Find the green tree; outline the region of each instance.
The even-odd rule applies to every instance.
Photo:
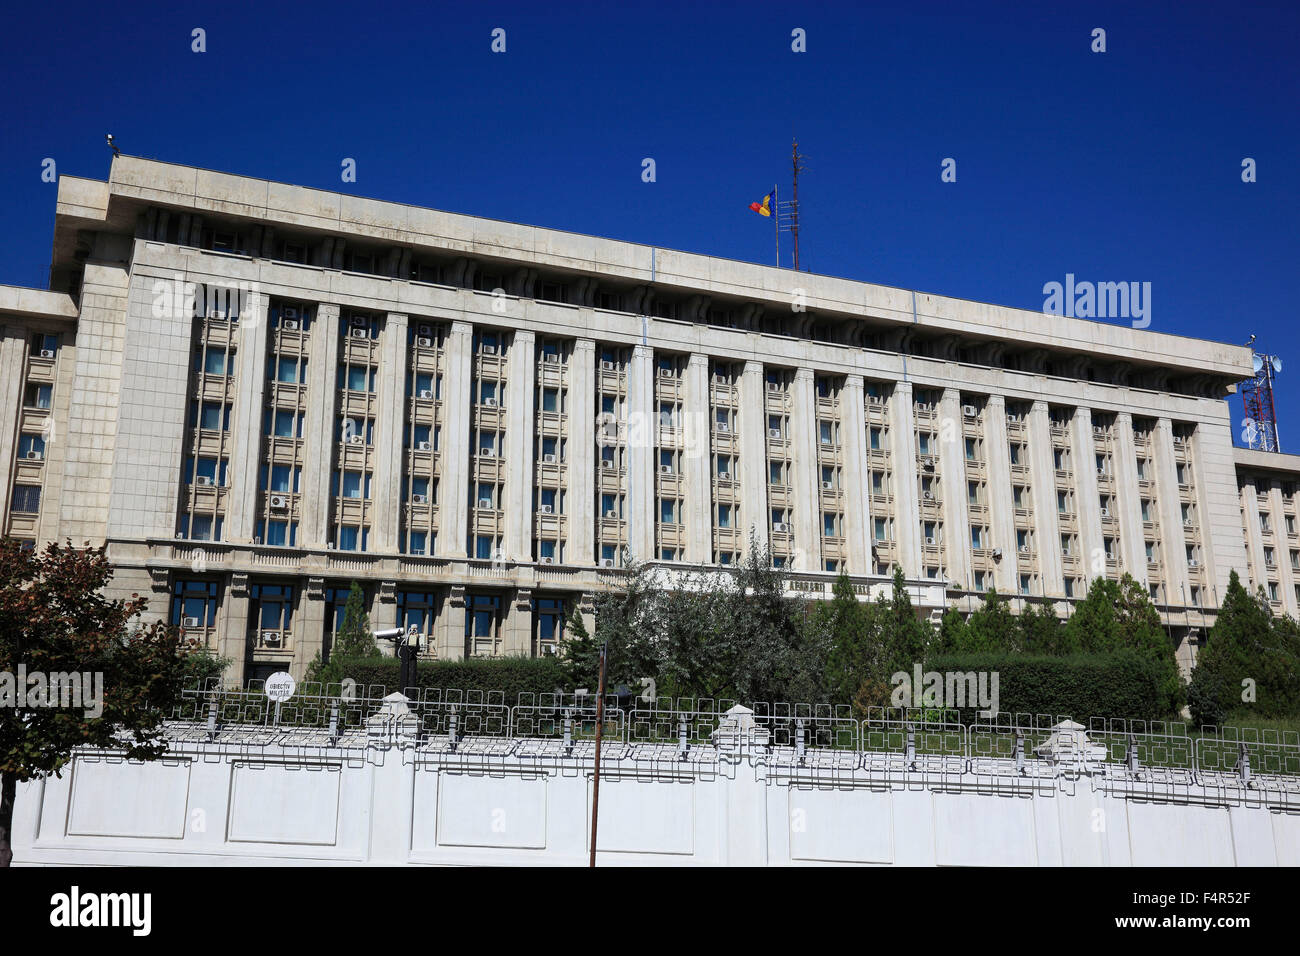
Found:
[[[1023,608],[1017,620],[1019,632],[1018,643],[1023,652],[1030,655],[1062,655],[1075,653],[1077,648],[1072,647],[1067,636],[1066,629],[1050,604],[1045,603],[1040,605],[1031,604]]]
[[[149,603],[135,594],[127,601],[107,599],[101,591],[113,575],[104,548],[75,549],[51,543],[41,552],[25,549],[13,538],[0,539],[0,863],[0,868],[10,864],[12,821],[17,782],[61,774],[79,746],[93,746],[122,750],[129,759],[155,760],[167,750],[161,727],[177,705],[187,671],[207,668],[205,663],[190,664],[175,630],[161,623],[144,624],[138,619]],[[92,674],[102,676],[102,696],[97,706],[42,706],[31,698],[31,686],[18,686],[14,676],[21,664],[29,675],[44,674],[48,681],[62,675]]]
[[[1008,605],[1000,597],[995,589],[990,589],[985,595],[983,603],[967,620],[961,643],[956,648],[957,653],[1004,652],[1015,652],[1020,650],[1020,630]]]
[[[337,656],[341,658],[372,658],[382,656],[375,639],[367,611],[364,592],[359,582],[353,580],[351,584],[348,599],[345,606],[344,617],[333,646],[329,651],[329,657]]]
[[[846,573],[841,572],[834,585],[831,600],[816,603],[809,613],[808,626],[817,632],[828,648],[825,684],[831,699],[837,702],[853,701],[865,681],[880,677],[882,648],[879,639],[878,616],[875,606],[860,602]]]
[[[1247,710],[1265,717],[1287,716],[1300,712],[1300,636],[1294,623],[1285,618],[1274,618],[1267,600],[1262,591],[1253,596],[1247,592],[1234,569],[1214,626],[1210,629],[1193,673],[1189,697],[1194,707],[1193,718],[1201,723],[1218,723],[1235,712]],[[1250,701],[1245,689],[1253,683],[1256,700]]]
[[[1086,653],[1105,654],[1125,648],[1131,649],[1157,664],[1160,671],[1163,700],[1168,713],[1174,714],[1184,705],[1185,689],[1177,664],[1175,647],[1145,589],[1126,573],[1119,582],[1104,578],[1094,578],[1085,597],[1075,608],[1065,627],[1064,640],[1067,646]]]

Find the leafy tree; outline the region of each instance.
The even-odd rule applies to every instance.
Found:
[[[1184,702],[1184,686],[1178,670],[1175,647],[1145,589],[1126,573],[1119,582],[1104,578],[1094,578],[1085,597],[1076,607],[1065,627],[1065,645],[1085,653],[1104,654],[1128,647],[1160,666],[1162,694],[1169,713],[1177,712]]]
[[[1018,643],[1023,652],[1030,655],[1063,655],[1075,653],[1078,649],[1071,645],[1064,626],[1049,603],[1035,606],[1031,604],[1023,608],[1017,620],[1019,632]]]
[[[328,655],[344,658],[372,658],[382,656],[375,639],[367,611],[364,592],[359,582],[353,580],[351,584],[348,599],[345,606],[344,617],[333,646]]]
[[[161,623],[145,625],[137,619],[147,607],[147,600],[135,595],[129,600],[109,600],[101,592],[112,576],[104,548],[75,549],[51,543],[41,552],[25,549],[13,538],[0,539],[0,697],[17,706],[0,706],[0,868],[10,864],[12,819],[17,783],[61,773],[81,745],[122,749],[129,758],[152,760],[166,752],[160,725],[175,709],[187,670],[209,666],[189,663],[175,630]],[[102,698],[97,706],[33,706],[30,686],[17,686],[15,676],[21,664],[29,675],[102,675]]]
[[[809,613],[808,626],[820,634],[828,647],[825,683],[831,698],[836,701],[852,701],[864,682],[879,677],[882,669],[879,636],[879,617],[874,606],[860,602],[846,573],[841,572],[834,584],[831,601],[817,603]]]
[[[1198,706],[1193,715],[1200,722],[1215,723],[1248,707],[1265,718],[1300,713],[1300,641],[1295,624],[1286,618],[1275,619],[1263,591],[1253,596],[1249,594],[1234,570],[1215,624],[1210,630],[1194,671],[1189,697]],[[1244,683],[1254,681],[1256,701],[1245,700]]]
[[[998,651],[1020,651],[1020,633],[1019,627],[1006,602],[1000,598],[995,588],[986,593],[983,603],[967,620],[962,644],[955,649],[959,653],[976,653]]]
[[[935,640],[933,628],[918,618],[908,593],[902,569],[896,566],[894,570],[891,597],[887,600],[882,596],[878,601],[878,606],[883,618],[887,650],[885,662],[887,678],[890,674],[911,669],[916,662],[921,662]]]

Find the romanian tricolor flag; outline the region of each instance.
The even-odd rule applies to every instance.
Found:
[[[772,215],[772,208],[775,204],[775,198],[776,194],[775,189],[766,195],[761,202],[755,202],[751,203],[749,208],[762,216],[769,217]]]

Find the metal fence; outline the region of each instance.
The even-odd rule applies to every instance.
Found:
[[[1192,732],[1181,723],[1093,718],[1082,724],[1065,715],[989,713],[968,724],[956,710],[872,708],[860,719],[845,706],[775,703],[738,707],[734,701],[696,698],[621,699],[609,694],[603,713],[601,757],[611,775],[641,774],[648,765],[658,776],[717,772],[719,762],[742,753],[775,779],[789,783],[859,783],[1016,793],[1067,793],[1085,779],[1092,788],[1116,795],[1300,808],[1300,732],[1228,727]],[[255,681],[246,689],[231,689],[214,682],[187,687],[164,734],[175,751],[220,749],[246,758],[271,752],[353,760],[397,746],[419,763],[480,769],[506,761],[575,772],[593,757],[598,721],[594,695],[523,694],[511,705],[500,692],[424,689],[417,698],[384,697],[384,687],[352,688],[303,684],[289,700],[275,704]]]

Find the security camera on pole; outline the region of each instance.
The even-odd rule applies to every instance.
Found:
[[[414,624],[405,629],[398,627],[374,631],[373,636],[378,640],[395,640],[395,652],[399,662],[399,691],[406,695],[407,690],[416,686],[416,662],[419,646],[419,630]]]

